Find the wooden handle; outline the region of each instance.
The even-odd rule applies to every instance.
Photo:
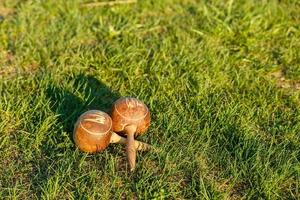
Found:
[[[136,126],[132,125],[128,125],[130,126],[126,126],[125,129],[124,129],[127,134],[127,144],[126,148],[127,156],[130,168],[131,172],[132,171],[135,169],[136,161],[136,152],[134,136],[136,130]]]
[[[150,145],[146,143],[135,140],[134,143],[135,149],[139,151],[147,151],[152,149],[153,147]],[[127,139],[123,137],[120,136],[114,132],[112,132],[112,137],[111,135],[110,143],[116,143],[123,144],[127,144]]]
[[[146,143],[135,140],[135,146],[136,150],[141,151],[147,151],[152,149],[154,148],[150,145]]]

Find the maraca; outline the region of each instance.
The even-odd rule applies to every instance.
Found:
[[[91,153],[95,153],[103,150],[111,143],[119,143],[124,144],[126,143],[126,139],[122,137],[111,131],[112,125],[112,121],[109,115],[104,112],[96,110],[91,110],[82,114],[78,119],[75,125],[73,135],[74,141],[76,145],[81,150],[85,152]],[[147,150],[151,148],[151,146],[147,144],[138,141],[134,141],[134,148],[138,150]]]
[[[150,125],[150,114],[149,110],[145,104],[136,98],[131,98],[127,97],[125,98],[121,98],[114,103],[111,116],[113,121],[112,130],[122,134],[127,135],[127,147],[126,145],[127,155],[128,159],[131,170],[134,170],[136,161],[136,150],[134,144],[134,137],[143,134],[147,130]]]

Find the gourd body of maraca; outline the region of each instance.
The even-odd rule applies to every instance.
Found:
[[[126,98],[121,98],[114,103],[111,115],[113,121],[113,125],[112,127],[113,131],[117,132],[123,135],[126,135],[125,128],[126,126],[133,125],[136,127],[135,136],[141,135],[142,134],[147,130],[150,125],[150,113],[146,105],[138,99],[134,98],[124,97]]]
[[[73,138],[76,145],[81,150],[85,152],[91,153],[95,153],[103,150],[109,145],[111,136],[112,121],[109,115],[101,111],[95,110],[91,110],[82,114],[78,119],[75,125],[73,134]]]
[[[136,98],[131,98],[127,97],[125,98],[121,98],[114,103],[111,116],[113,123],[113,131],[123,134],[127,136],[126,148],[127,156],[131,170],[132,172],[135,168],[136,160],[136,149],[134,145],[134,137],[143,134],[148,128],[150,124],[150,114],[149,110],[145,104]]]

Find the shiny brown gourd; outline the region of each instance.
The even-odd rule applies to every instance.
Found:
[[[118,135],[112,131],[112,121],[109,115],[104,112],[97,110],[91,110],[82,114],[78,119],[75,125],[73,134],[73,138],[76,145],[79,149],[85,152],[91,153],[95,153],[103,150],[108,147],[109,143],[117,143],[126,144],[126,139]],[[134,148],[137,150],[148,150],[152,147],[150,145],[138,141],[134,141]]]
[[[113,123],[112,127],[113,131],[117,132],[123,135],[127,135],[127,147],[126,145],[127,155],[128,159],[131,170],[135,170],[136,158],[136,150],[134,147],[134,137],[141,135],[146,132],[146,131],[150,125],[150,113],[148,107],[144,103],[137,99],[129,97],[124,97],[126,98],[121,98],[114,103],[111,116]]]

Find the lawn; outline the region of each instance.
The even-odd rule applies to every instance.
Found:
[[[296,0],[218,0],[214,1],[196,0],[141,0],[129,4],[85,7],[91,1],[45,1],[0,0],[0,199],[273,199],[300,199],[300,2]],[[160,150],[138,154],[136,171],[129,173],[124,146],[112,144],[104,151],[94,155],[81,152],[75,147],[72,137],[74,123],[80,114],[90,109],[98,109],[108,112],[116,98],[130,96],[138,98],[147,104],[151,112],[152,123],[147,133],[137,139],[151,144]]]

